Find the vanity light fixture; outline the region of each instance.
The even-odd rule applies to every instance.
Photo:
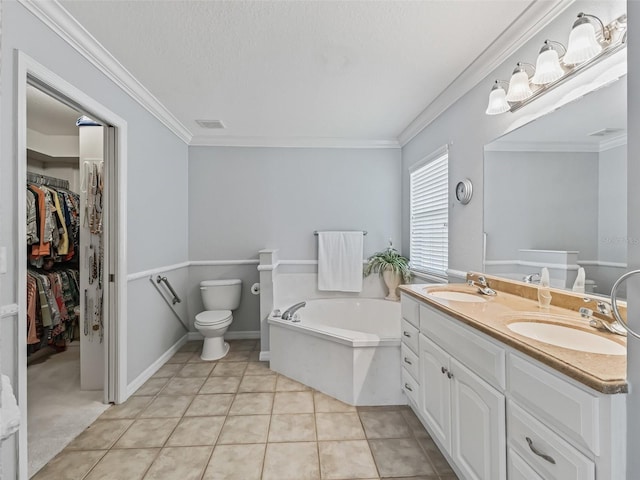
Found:
[[[574,75],[626,47],[627,15],[623,14],[607,25],[596,16],[580,12],[574,23],[566,49],[561,43],[546,39],[540,50],[535,68],[531,64],[518,62],[509,82],[507,93],[500,84],[508,84],[504,81],[496,80],[491,90],[488,106],[485,113],[491,116],[509,111],[513,112],[524,106],[539,96],[556,87]],[[527,72],[527,68],[531,69],[532,76]]]

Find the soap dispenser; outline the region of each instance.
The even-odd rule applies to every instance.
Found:
[[[538,289],[538,293],[539,307],[544,309],[548,309],[551,303],[552,295],[551,297],[550,289],[549,270],[544,266],[541,271],[541,277]]]

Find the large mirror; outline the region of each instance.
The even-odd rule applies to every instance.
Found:
[[[626,76],[619,80],[595,91],[499,138],[484,147],[484,215],[485,249],[484,267],[486,273],[521,280],[528,274],[539,273],[543,265],[549,268],[552,287],[572,289],[580,266],[586,273],[586,292],[609,295],[614,281],[626,271],[627,249],[627,100]]]

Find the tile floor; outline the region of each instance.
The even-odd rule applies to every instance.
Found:
[[[37,474],[33,479],[78,480],[227,480],[334,480],[377,479],[452,480],[457,478],[419,421],[408,407],[355,407],[345,404],[270,370],[267,363],[258,361],[258,341],[241,340],[231,342],[231,352],[219,362],[202,362],[199,357],[200,342],[189,342],[176,354],[124,404],[111,407]]]

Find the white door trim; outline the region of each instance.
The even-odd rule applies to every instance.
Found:
[[[20,185],[26,184],[26,102],[26,92],[29,77],[69,99],[97,118],[116,128],[116,178],[111,180],[108,186],[109,192],[116,196],[115,211],[110,212],[109,227],[114,229],[117,237],[115,248],[115,271],[109,272],[115,275],[115,307],[111,312],[108,324],[113,326],[104,335],[112,334],[109,341],[114,343],[115,358],[111,358],[109,369],[114,381],[114,392],[107,392],[111,400],[120,403],[127,399],[127,280],[126,276],[127,268],[126,242],[127,224],[127,122],[107,108],[21,51],[16,50],[17,67],[16,90],[16,135],[17,207],[24,215],[18,214],[17,236],[16,240],[18,259],[26,259],[27,255],[26,243],[22,241],[26,236],[26,221],[19,221],[26,216],[26,192]],[[28,479],[27,450],[27,370],[26,347],[19,346],[17,357],[17,395],[23,420],[18,435],[18,479]],[[26,288],[17,288],[18,319],[23,319],[26,315]],[[18,261],[18,286],[26,284],[27,269],[25,261]],[[18,338],[26,339],[26,322],[18,321]]]

